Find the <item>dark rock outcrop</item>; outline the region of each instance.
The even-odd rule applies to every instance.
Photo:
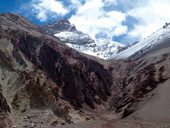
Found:
[[[6,101],[6,100],[2,94],[0,94],[0,113],[3,112],[8,113],[6,112],[10,112],[10,109]]]
[[[8,20],[12,21],[12,22],[3,23],[6,28],[1,27],[1,38],[6,38],[11,41],[12,45],[14,46],[13,51],[13,55],[20,65],[23,61],[16,53],[21,52],[28,60],[34,64],[35,68],[38,68],[44,71],[47,75],[50,78],[59,86],[62,91],[62,98],[71,102],[71,104],[78,108],[82,108],[82,103],[87,103],[90,107],[95,108],[95,99],[94,101],[96,95],[106,102],[107,97],[111,95],[111,91],[112,79],[110,74],[102,65],[95,61],[87,58],[81,55],[77,52],[71,49],[60,43],[60,41],[48,35],[48,36],[44,35],[39,28],[35,27],[32,31],[32,29],[26,26],[30,24],[26,21],[21,20],[19,16],[16,16],[12,14],[1,15],[1,23],[4,18],[9,18]],[[13,21],[13,17],[17,17],[16,23]],[[20,24],[23,26],[16,26],[16,24]],[[22,21],[22,25],[20,22]]]
[[[75,26],[70,23],[69,20],[65,19],[64,19],[57,21],[50,24],[48,24],[40,27],[43,29],[43,30],[52,35],[53,35],[60,32],[65,31],[77,31]]]
[[[9,117],[11,110],[10,112],[10,107],[8,105],[6,100],[1,91],[2,86],[0,84],[0,128],[10,128],[12,126],[12,122],[10,118],[10,115]]]

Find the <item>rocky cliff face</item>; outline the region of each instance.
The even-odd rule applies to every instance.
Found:
[[[2,94],[2,90],[0,93],[0,121],[1,119],[0,123],[0,127],[2,128],[7,127],[5,128],[10,128],[12,125],[12,121],[10,119],[10,115],[9,117],[10,113],[10,109],[8,105],[6,100]],[[2,88],[1,85],[0,87]]]
[[[48,33],[52,35],[53,35],[60,32],[64,31],[68,31],[72,32],[77,31],[75,26],[70,23],[67,19],[64,19],[57,21],[53,23],[41,26],[42,29]]]
[[[45,34],[35,26],[28,22],[22,17],[12,14],[1,14],[0,17],[0,57],[0,74],[1,78],[0,82],[4,95],[7,99],[7,103],[3,96],[0,100],[3,105],[0,104],[0,106],[5,113],[11,110],[12,111],[11,115],[18,113],[26,113],[33,109],[51,109],[55,115],[62,117],[68,121],[68,112],[69,104],[63,102],[67,101],[77,109],[82,108],[84,103],[93,109],[97,107],[97,104],[102,104],[97,101],[106,101],[111,94],[111,90],[112,80],[111,76],[107,69],[105,69],[103,65],[91,59],[85,57],[79,53],[69,48],[61,43],[60,41],[53,37]],[[14,120],[18,120],[19,117],[15,116]],[[7,104],[9,104],[9,108]]]
[[[112,109],[116,109],[114,110],[119,113],[121,112],[123,117],[127,117],[128,116],[137,110],[140,110],[145,103],[146,105],[149,101],[151,99],[157,94],[152,91],[154,91],[164,85],[168,81],[170,77],[169,71],[169,60],[170,56],[169,51],[169,46],[168,48],[166,44],[163,49],[157,49],[157,52],[152,52],[148,53],[140,58],[134,60],[122,61],[124,60],[117,61],[113,61],[112,63],[113,65],[109,68],[113,70],[112,71],[114,80],[113,81],[114,88],[115,88],[113,92],[112,97],[110,100],[110,105]],[[164,117],[165,118],[169,118],[170,113],[166,113]],[[159,106],[163,106],[165,105],[163,101],[160,101],[161,105]],[[134,113],[134,116],[141,118],[140,115],[135,115]],[[161,120],[161,118],[158,119],[155,115],[154,119]],[[146,108],[148,109],[144,111],[150,111],[151,108]],[[147,118],[147,116],[144,116],[143,119]],[[159,110],[162,111],[162,109],[158,107]],[[168,99],[169,96],[165,97]],[[119,69],[119,72],[116,70]],[[113,64],[117,64],[116,66]]]
[[[38,67],[47,73],[50,78],[60,87],[62,91],[63,97],[70,101],[73,105],[78,107],[82,107],[81,104],[85,102],[93,108],[95,107],[94,102],[94,96],[97,95],[105,101],[110,94],[110,90],[112,82],[111,78],[109,74],[106,69],[104,69],[103,65],[100,64],[92,60],[86,58],[75,52],[70,49],[66,49],[61,47],[53,42],[53,40],[45,40],[48,42],[45,42],[42,40],[37,39],[29,35],[23,35],[17,39],[13,40],[13,42],[19,41],[17,45],[20,51],[22,51],[26,57]]]

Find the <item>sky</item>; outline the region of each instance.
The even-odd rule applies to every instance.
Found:
[[[90,35],[93,39],[97,41],[101,39],[105,39],[111,41],[126,44],[132,43],[136,41],[139,41],[148,36],[162,27],[166,22],[170,22],[170,0],[0,0],[0,13],[17,13],[25,17],[30,20],[35,24],[40,25],[56,21],[62,19],[69,19],[70,22],[75,25],[77,29],[85,33]]]

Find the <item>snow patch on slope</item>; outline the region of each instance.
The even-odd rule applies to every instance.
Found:
[[[53,35],[57,37],[64,43],[65,43],[72,48],[80,52],[84,53],[98,57],[105,59],[109,59],[110,58],[117,53],[120,49],[121,48],[125,46],[117,42],[109,41],[106,39],[100,38],[96,40],[93,40],[89,35],[82,32],[76,29],[76,26],[75,26],[68,21],[67,19],[63,19],[55,22],[51,24],[48,24],[40,27],[44,30],[44,31],[51,35]]]
[[[91,43],[83,45],[78,45],[69,43],[65,43],[70,47],[77,50],[77,51],[90,55],[105,59],[109,59],[112,56],[118,52],[118,47],[122,47],[124,46],[116,42],[105,41],[103,40],[101,41],[100,39],[100,41],[96,43],[96,42]]]
[[[117,53],[118,49],[118,47],[123,47],[123,45],[116,42],[110,41],[105,40],[107,39],[100,39],[96,41],[92,40],[90,36],[81,32],[77,31],[72,32],[68,31],[65,31],[55,34],[54,35],[59,38],[59,39],[65,43],[70,47],[77,50],[77,51],[90,55],[105,59],[109,59],[109,58]]]
[[[138,51],[138,54],[141,54],[147,51],[156,45],[160,43],[165,41],[166,39],[170,38],[170,26],[166,26],[166,28],[162,28],[157,31],[150,36],[145,39],[142,41],[136,44],[121,52],[112,56],[114,57],[112,58],[117,59],[125,59],[137,53]]]
[[[64,31],[56,34],[53,34],[61,40],[61,41],[70,43],[75,44],[84,45],[82,44],[93,43],[94,42],[90,37],[89,35],[81,33],[82,32],[76,32]]]

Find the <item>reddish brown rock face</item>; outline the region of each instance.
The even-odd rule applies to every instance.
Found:
[[[112,79],[108,71],[100,64],[94,61],[95,60],[88,59],[82,56],[78,53],[72,51],[72,49],[60,49],[60,47],[57,43],[53,41],[45,42],[34,37],[27,35],[24,37],[20,36],[17,46],[25,55],[31,61],[37,66],[44,70],[48,75],[62,90],[63,95],[65,99],[70,101],[74,106],[78,107],[82,107],[81,104],[85,102],[86,103],[90,106],[90,107],[95,108],[94,103],[95,103],[94,96],[97,95],[103,100],[106,101],[108,96],[112,95],[111,94],[110,90],[112,82]],[[38,52],[38,48],[39,46],[39,50]]]
[[[62,93],[62,98],[71,102],[71,104],[78,108],[81,108],[83,103],[88,104],[91,108],[95,108],[95,96],[98,96],[101,100],[106,101],[108,97],[111,93],[112,78],[110,72],[103,67],[103,65],[91,59],[85,57],[79,53],[71,49],[64,45],[57,39],[48,35],[44,35],[39,29],[35,27],[34,31],[27,31],[19,29],[8,29],[8,31],[4,30],[1,31],[1,36],[8,37],[11,41],[14,47],[13,54],[18,63],[22,64],[23,61],[22,58],[18,57],[18,52],[22,52],[27,59],[34,64],[35,67],[44,71],[51,80],[58,85]],[[26,22],[21,24],[25,24],[24,29],[31,29],[25,26],[30,25]],[[19,17],[15,17],[19,20],[15,20],[18,24],[21,22]],[[57,91],[54,88],[55,94]],[[10,25],[13,26],[13,24]]]
[[[25,125],[31,126],[29,120],[33,122],[35,121],[42,125],[41,119],[46,120],[48,125],[52,122],[54,122],[56,118],[63,118],[59,121],[64,120],[67,122],[71,122],[72,116],[68,114],[75,109],[79,109],[84,107],[97,108],[101,103],[105,103],[111,94],[112,79],[111,74],[105,67],[94,59],[88,58],[74,50],[64,45],[56,38],[44,33],[37,27],[28,22],[22,17],[12,14],[2,14],[0,17],[0,84],[2,84],[2,91],[5,92],[1,98],[0,94],[0,127],[12,127],[11,119],[16,127],[23,127],[23,123],[29,123]],[[29,117],[29,119],[25,118],[25,114],[33,114],[36,119]],[[85,116],[83,112],[79,114],[76,110],[78,117],[82,114]],[[42,118],[37,116],[43,114]],[[9,106],[6,104],[9,103]]]

